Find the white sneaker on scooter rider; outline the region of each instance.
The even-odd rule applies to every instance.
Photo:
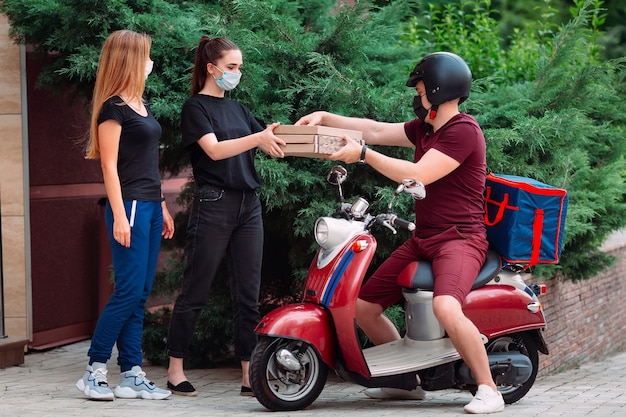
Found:
[[[465,406],[464,409],[467,413],[474,414],[484,414],[500,412],[504,410],[504,401],[500,392],[494,390],[486,385],[479,385],[476,393],[472,401]]]
[[[390,400],[424,400],[426,396],[425,392],[419,385],[416,389],[412,390],[405,390],[401,389],[384,387],[382,388],[369,388],[364,391],[365,395],[373,399]]]

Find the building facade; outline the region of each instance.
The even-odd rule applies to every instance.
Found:
[[[3,353],[0,363],[9,365],[22,362],[24,347],[32,332],[30,312],[31,308],[30,287],[30,277],[28,253],[28,218],[27,177],[26,138],[24,133],[25,119],[25,111],[22,64],[25,54],[24,48],[15,44],[8,36],[9,26],[7,17],[0,14],[0,232],[1,236],[0,249],[1,258],[0,273],[1,287],[3,291],[0,309],[1,320],[0,349]]]

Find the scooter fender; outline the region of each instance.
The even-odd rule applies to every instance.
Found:
[[[535,301],[528,293],[509,285],[487,285],[470,292],[464,302],[463,309],[465,314],[488,339],[506,334],[544,328],[546,327],[546,321],[541,308],[529,308],[536,305]]]
[[[333,322],[330,313],[320,306],[309,303],[300,303],[284,306],[273,310],[261,319],[255,330],[258,335],[287,338],[304,341],[312,345],[324,362],[334,369],[337,349],[337,341]]]

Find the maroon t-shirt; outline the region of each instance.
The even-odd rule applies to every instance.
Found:
[[[415,144],[414,161],[418,161],[429,149],[434,148],[459,162],[460,166],[451,173],[426,187],[426,198],[415,202],[416,222],[416,236],[425,238],[438,234],[454,226],[462,233],[485,233],[483,199],[486,174],[486,148],[484,136],[480,127],[473,117],[463,112],[452,118],[436,132],[432,132],[432,127],[419,119],[415,119],[405,123],[405,132],[410,141]]]

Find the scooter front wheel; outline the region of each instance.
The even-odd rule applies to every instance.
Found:
[[[303,341],[281,338],[263,337],[258,342],[251,356],[250,371],[250,382],[256,398],[263,406],[273,411],[287,411],[300,410],[305,408],[318,398],[327,380],[328,368],[311,345]]]

